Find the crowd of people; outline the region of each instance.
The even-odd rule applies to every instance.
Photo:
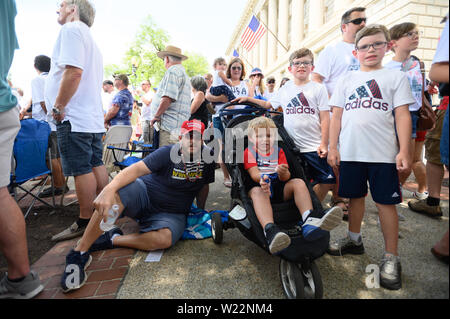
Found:
[[[5,80],[17,46],[14,24],[16,9],[14,0],[0,3],[1,45],[0,112],[0,145],[1,151],[0,204],[5,210],[0,216],[0,248],[8,263],[8,274],[0,281],[0,298],[32,298],[43,289],[38,274],[29,268],[24,219],[19,207],[7,190],[12,149],[22,119],[29,117],[49,123],[52,132],[49,141],[52,152],[53,177],[56,195],[68,192],[64,177],[73,176],[80,209],[79,218],[65,230],[51,237],[55,242],[83,236],[66,257],[66,266],[61,278],[63,292],[79,289],[87,280],[85,271],[92,259],[91,252],[118,247],[129,247],[148,251],[169,248],[180,239],[186,224],[186,217],[194,200],[200,209],[205,207],[217,163],[203,159],[191,160],[195,153],[215,155],[223,174],[225,187],[232,187],[231,177],[222,159],[203,143],[205,129],[214,128],[214,137],[220,141],[226,133],[219,112],[229,101],[239,102],[234,109],[245,108],[245,103],[253,102],[264,108],[283,112],[284,126],[309,167],[315,193],[321,202],[331,190],[331,209],[324,212],[314,211],[304,180],[292,179],[283,150],[277,148],[270,133],[259,134],[259,129],[277,129],[272,121],[264,116],[251,122],[248,134],[250,145],[244,155],[244,166],[252,180],[246,185],[267,240],[270,252],[276,254],[290,245],[289,236],[274,223],[270,202],[293,198],[302,216],[300,224],[305,239],[314,240],[336,227],[342,219],[348,220],[348,235],[329,245],[329,255],[364,254],[361,229],[368,186],[378,209],[385,247],[380,264],[381,285],[388,289],[401,289],[401,265],[398,250],[398,232],[399,216],[395,205],[401,203],[404,195],[416,198],[408,202],[410,209],[435,218],[442,216],[440,193],[445,166],[448,170],[448,19],[439,43],[428,80],[423,76],[419,59],[411,54],[419,45],[420,33],[416,25],[408,22],[397,24],[390,29],[378,24],[367,25],[366,8],[352,8],[343,14],[341,24],[342,40],[325,48],[316,61],[313,53],[307,47],[296,50],[290,55],[288,68],[291,78],[283,78],[278,87],[274,76],[265,77],[261,68],[253,68],[248,76],[243,62],[238,56],[227,62],[222,57],[214,60],[212,73],[189,78],[182,64],[187,58],[180,48],[170,45],[156,54],[163,60],[166,71],[156,90],[148,79],[132,90],[127,74],[117,74],[113,80],[104,80],[102,56],[90,32],[96,13],[88,0],[61,0],[57,19],[61,29],[51,57],[37,56],[33,62],[38,76],[32,81],[32,102],[21,106]],[[106,131],[114,125],[132,125],[136,136],[146,144],[158,143],[159,148],[141,161],[120,172],[110,181],[102,159],[102,140]],[[114,204],[119,205],[119,214],[138,220],[140,233],[125,235],[117,227],[105,232],[98,227]],[[428,132],[417,129],[424,100],[437,93],[441,99],[435,124]],[[448,263],[448,231],[432,249],[433,255]],[[402,187],[413,171],[419,188],[409,195]],[[392,50],[393,60],[383,65],[384,56]],[[47,188],[41,196],[51,196],[53,189]],[[172,154],[178,154],[180,161],[174,161]],[[423,147],[427,164],[422,162]],[[270,167],[276,174],[266,173]]]

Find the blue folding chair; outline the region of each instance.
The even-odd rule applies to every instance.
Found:
[[[9,188],[13,190],[14,197],[18,203],[29,195],[33,197],[33,199],[25,214],[25,218],[27,217],[37,200],[49,207],[55,208],[55,197],[52,193],[53,205],[39,198],[39,196],[51,175],[51,158],[50,149],[48,146],[48,142],[51,131],[49,123],[32,119],[21,120],[21,128],[15,140],[13,148],[13,158],[16,165],[13,165]],[[29,190],[22,185],[35,177],[47,175]],[[17,187],[25,193],[18,199]],[[54,191],[53,179],[51,179],[51,187]],[[32,193],[36,188],[38,188],[38,192]]]
[[[111,150],[114,158],[113,164],[122,170],[142,160],[146,156],[151,153],[158,149],[159,145],[159,131],[154,130],[154,144],[144,144],[143,142],[135,141],[131,141],[131,148],[129,149],[112,146],[107,146],[107,149]],[[123,156],[119,159],[117,155],[116,156],[116,151],[120,151]],[[135,156],[136,152],[141,156]],[[124,155],[128,153],[130,155]]]

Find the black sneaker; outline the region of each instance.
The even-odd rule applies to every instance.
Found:
[[[265,233],[266,239],[269,245],[269,250],[271,254],[275,254],[283,250],[289,246],[291,242],[291,241],[290,237],[280,229],[277,225],[271,223],[266,225],[265,229]]]
[[[48,187],[40,193],[38,197],[41,198],[53,197],[52,196],[52,188],[50,187]],[[64,194],[62,193],[66,193],[70,190],[68,186],[64,187],[58,188],[54,188],[54,195],[57,196]]]
[[[123,234],[122,230],[118,227],[116,227],[112,229],[103,233],[91,246],[89,250],[89,252],[93,252],[102,250],[113,249],[114,247],[112,243],[111,239],[114,234],[123,235]]]
[[[399,257],[391,254],[384,254],[380,264],[380,285],[385,288],[391,290],[396,290],[400,289],[402,285],[401,278],[401,265]]]
[[[92,261],[92,257],[88,251],[82,255],[77,251],[71,250],[66,257],[66,264],[64,272],[61,279],[61,286],[64,293],[81,288],[85,283],[87,279],[86,273],[85,271]]]
[[[358,255],[360,254],[364,254],[364,247],[361,239],[360,238],[360,243],[357,243],[353,241],[347,236],[347,237],[339,239],[338,241],[331,243],[330,243],[328,248],[327,253],[334,256],[342,256],[346,254],[354,254]]]

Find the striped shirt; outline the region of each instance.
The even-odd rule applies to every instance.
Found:
[[[159,86],[156,94],[152,101],[151,107],[154,114],[156,113],[161,101],[162,97],[166,96],[174,100],[163,114],[161,118],[161,129],[165,131],[177,133],[180,129],[183,122],[189,119],[190,115],[191,87],[189,78],[185,71],[184,67],[180,64],[177,64],[170,67],[166,72]]]

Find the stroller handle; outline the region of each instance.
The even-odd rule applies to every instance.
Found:
[[[249,101],[245,102],[234,102],[232,101],[227,103],[223,106],[219,112],[220,117],[232,115],[231,116],[237,115],[252,114],[257,114],[262,115],[273,111],[269,111],[269,110],[264,108],[257,104]],[[247,106],[246,108],[242,109],[227,109],[231,106],[235,106],[236,105],[243,105]]]

